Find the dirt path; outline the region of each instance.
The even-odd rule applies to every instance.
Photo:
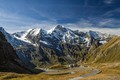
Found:
[[[97,69],[95,69],[90,73],[82,75],[80,77],[76,77],[68,80],[79,80],[86,77],[93,76],[100,73],[101,71]]]
[[[88,69],[84,67],[75,67],[73,68],[63,69],[59,70],[47,69],[41,69],[45,71],[44,73],[47,74],[51,75],[62,74],[72,74],[73,72],[73,74],[82,70]]]
[[[90,73],[82,75],[81,76],[69,79],[70,80],[79,80],[86,77],[93,76],[101,72],[101,71],[97,69],[93,69],[89,67],[88,67],[80,66],[82,67],[77,67],[66,69],[57,70],[49,69],[40,68],[46,72],[43,73],[50,75],[63,74],[70,74],[78,72],[82,70],[88,71],[92,71]]]

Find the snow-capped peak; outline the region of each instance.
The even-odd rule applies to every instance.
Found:
[[[28,29],[28,30],[23,32],[22,30],[22,32],[18,32],[13,34],[15,38],[16,38],[23,41],[31,44],[34,45],[31,41],[30,42],[28,38],[27,40],[27,36],[37,36],[40,32],[41,29],[39,28],[36,28],[32,29]],[[19,36],[18,37],[18,35],[19,35]]]
[[[87,43],[89,46],[90,42],[92,42],[93,39],[97,40],[101,40],[105,39],[106,37],[108,37],[108,36],[102,34],[102,33],[94,31],[85,32],[73,31],[71,29],[64,27],[60,25],[57,26],[47,31],[43,30],[44,29],[38,28],[30,29],[23,34],[21,38],[20,36],[21,40],[34,44],[38,44],[36,43],[41,42],[43,43],[43,41],[54,45],[62,42],[66,43],[70,43],[69,42],[77,44],[78,43]],[[105,38],[102,37],[105,36],[106,36]]]
[[[7,40],[14,48],[19,46],[22,45],[29,45],[29,43],[27,43],[24,41],[17,39],[15,36],[8,33],[3,29],[5,28],[0,27],[0,31],[5,35],[5,37]]]
[[[26,31],[25,34],[22,35],[21,38],[25,38],[26,36],[32,29],[30,29]]]
[[[47,31],[47,34],[51,34],[55,29],[55,27]]]
[[[54,28],[56,29],[60,29],[65,28],[61,25],[58,25]]]
[[[63,26],[59,25],[56,25],[58,26],[54,27],[46,32],[48,33],[46,34],[50,34],[54,32],[61,31],[66,31],[68,29]]]
[[[35,35],[39,34],[40,30],[40,28],[35,28],[31,30],[30,29],[29,34],[30,34],[34,36],[37,36]]]

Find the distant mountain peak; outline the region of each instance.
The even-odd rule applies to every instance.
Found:
[[[25,35],[21,35],[25,37],[19,37],[23,40],[28,42],[28,41],[33,44],[36,44],[42,40],[42,42],[45,41],[54,45],[56,45],[60,42],[68,43],[71,42],[72,44],[72,41],[74,45],[74,43],[76,44],[80,42],[82,42],[86,44],[86,42],[90,43],[88,42],[91,42],[86,40],[86,38],[89,38],[89,40],[94,39],[98,40],[102,40],[108,37],[109,37],[109,35],[105,35],[99,32],[90,30],[91,31],[85,32],[77,31],[77,32],[63,26],[59,25],[57,25],[57,26],[47,31],[43,29],[39,28],[30,29],[23,34]],[[15,34],[14,36],[16,36]]]
[[[5,34],[6,38],[12,45],[17,51],[18,56],[26,63],[30,65],[31,65],[31,62],[35,64],[37,64],[33,62],[36,61],[34,62],[38,61],[41,65],[43,63],[40,63],[45,61],[49,62],[50,60],[50,64],[52,61],[54,64],[54,61],[50,59],[54,56],[56,56],[57,57],[54,57],[55,62],[59,57],[64,56],[66,57],[62,58],[67,61],[69,61],[70,57],[72,61],[73,56],[77,61],[77,58],[76,56],[79,56],[78,58],[79,61],[81,57],[80,58],[79,53],[81,55],[83,51],[84,50],[86,54],[86,51],[88,51],[83,49],[88,49],[89,48],[95,44],[96,45],[101,45],[107,42],[110,38],[110,36],[109,35],[105,35],[99,32],[94,31],[84,32],[74,31],[68,28],[64,27],[60,25],[58,25],[50,30],[50,32],[48,31],[42,30],[44,29],[38,28],[30,29],[24,32],[24,31],[18,33],[14,33],[13,35],[10,34],[5,31],[4,32],[4,36]],[[20,37],[18,36],[15,35],[20,35]],[[4,30],[2,29],[1,29],[2,31]],[[37,57],[36,55],[37,53]],[[66,60],[67,59],[69,60]]]
[[[57,25],[57,26],[47,31],[48,34],[50,34],[57,31],[63,31],[63,32],[67,31],[67,27],[66,29],[65,27],[61,25]]]
[[[65,28],[61,25],[58,25],[54,28],[56,29],[60,29]]]
[[[35,35],[39,34],[41,29],[39,28],[36,28],[32,29],[30,32],[29,30],[29,34]]]
[[[0,31],[3,33],[5,33],[6,32],[3,27],[0,27]]]
[[[0,27],[0,30],[4,30],[4,28],[2,27]]]

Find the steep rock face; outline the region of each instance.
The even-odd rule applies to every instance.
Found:
[[[24,73],[30,73],[29,69],[24,66],[24,65],[20,60],[17,55],[15,50],[13,48],[10,43],[8,43],[5,37],[1,31],[0,33],[0,71],[10,71]]]
[[[12,47],[7,41],[5,38],[5,37],[0,31],[0,58],[1,56],[0,60],[1,62],[0,62],[2,65],[4,63],[4,61],[3,62],[2,64],[2,61],[4,59],[7,59],[5,61],[8,60],[13,60],[13,61],[18,59],[15,51]],[[12,58],[11,59],[11,57],[12,57]]]
[[[113,38],[107,43],[99,47],[95,47],[90,50],[87,56],[87,57],[86,61],[89,62],[101,63],[110,62],[119,62],[120,60],[119,55],[120,57],[120,37],[115,37]]]
[[[16,51],[16,52],[18,56],[28,67],[33,68],[36,66],[32,64],[30,60],[31,60],[31,52],[34,52],[35,50],[35,49],[34,45],[29,42],[31,41],[25,40],[24,41],[24,37],[20,38],[22,37],[15,37],[15,36],[10,34],[3,29],[5,28],[0,27],[0,31],[1,31],[3,35],[4,33],[5,38],[12,46]],[[19,35],[19,36],[23,35],[24,36],[23,34],[27,33],[23,31],[24,32],[19,32],[15,35]],[[26,31],[28,32],[31,30]]]
[[[20,40],[16,38],[12,35],[8,33],[3,29],[5,28],[0,27],[0,31],[2,32],[9,43],[15,48],[21,46],[19,45],[23,45],[26,46],[31,44],[25,42],[25,41]]]
[[[53,49],[48,47],[43,46],[39,46],[39,48],[38,48],[37,52],[32,54],[32,61],[35,65],[39,66],[52,65],[58,63],[59,63],[58,58],[61,56],[55,53],[57,52]]]
[[[85,56],[87,53],[89,48],[84,45],[79,44],[73,45],[71,44],[67,44],[63,43],[62,45],[61,43],[62,52],[64,56],[64,58],[63,59],[67,61],[68,61],[69,64],[74,63],[76,63],[78,61],[83,61],[85,57]]]

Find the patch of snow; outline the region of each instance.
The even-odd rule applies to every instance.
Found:
[[[85,38],[86,44],[87,42],[87,47],[89,47],[90,42],[89,38]]]
[[[45,41],[41,40],[40,41],[40,42],[47,45],[51,45],[51,44]]]
[[[31,35],[36,36],[38,33],[39,35],[40,29],[41,28],[35,28],[36,29],[32,29],[30,32]]]
[[[47,34],[51,34],[55,29],[55,27],[47,31]]]
[[[99,43],[100,43],[104,44],[108,42],[106,41],[99,41]]]
[[[26,36],[32,29],[30,29],[26,31],[25,34],[24,33],[21,37],[23,40]]]
[[[30,41],[24,38],[21,38],[14,36],[15,38],[28,43],[32,44]]]

